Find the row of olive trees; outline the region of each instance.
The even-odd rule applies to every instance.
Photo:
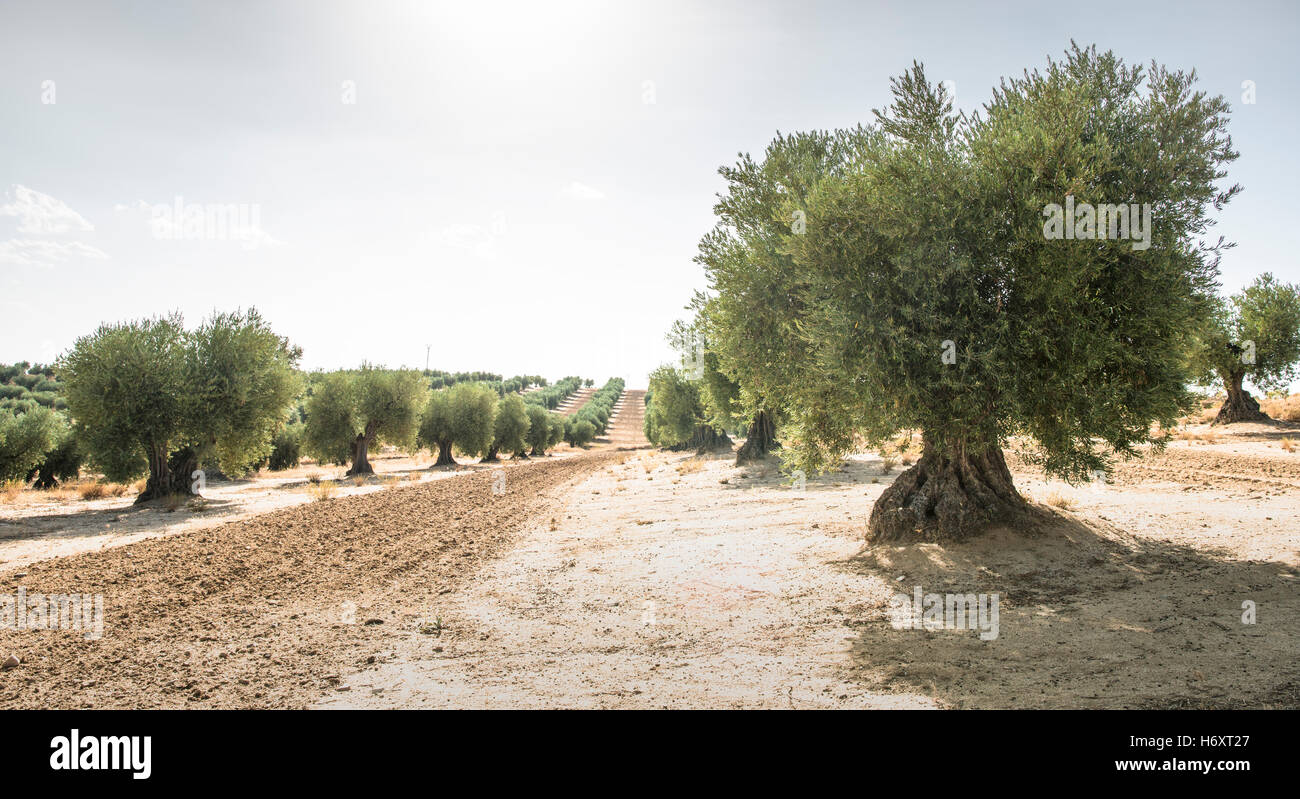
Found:
[[[348,475],[373,474],[368,453],[381,442],[409,452],[425,447],[437,452],[435,467],[455,464],[453,451],[488,462],[497,461],[503,452],[518,458],[543,455],[561,441],[584,447],[594,436],[540,404],[525,402],[526,395],[510,393],[501,397],[490,383],[459,382],[451,387],[430,391],[426,377],[416,370],[393,370],[366,366],[325,374],[306,403],[303,451],[322,462],[350,464]]]
[[[350,474],[372,474],[368,453],[379,442],[438,449],[440,466],[453,462],[452,448],[493,461],[503,451],[518,457],[543,454],[564,439],[580,447],[590,441],[559,416],[513,392],[500,397],[502,385],[546,385],[540,376],[521,376],[510,381],[458,382],[453,387],[430,392],[431,376],[416,370],[371,368],[305,375],[297,369],[301,351],[275,332],[257,311],[217,313],[188,331],[179,315],[106,325],[76,341],[50,372],[59,376],[61,403],[67,403],[67,415],[37,404],[0,410],[0,480],[35,481],[40,488],[77,475],[84,461],[115,482],[148,475],[138,503],[173,494],[197,493],[209,469],[238,475],[268,463],[275,469],[295,465],[301,449],[323,461],[351,464]],[[7,380],[27,376],[17,365],[3,372]],[[565,395],[575,390],[581,381],[572,377],[560,390]],[[462,377],[442,375],[444,382]]]
[[[1188,407],[1189,387],[1212,373],[1226,385],[1225,422],[1254,412],[1241,387],[1243,377],[1262,385],[1289,380],[1297,355],[1296,290],[1265,277],[1229,303],[1216,300],[1219,256],[1230,244],[1204,240],[1217,212],[1241,189],[1221,182],[1236,154],[1226,133],[1228,103],[1195,90],[1193,72],[1129,66],[1111,54],[1074,46],[1063,59],[1003,81],[979,115],[954,112],[950,96],[917,65],[892,82],[893,101],[870,125],[778,136],[762,155],[719,170],[726,183],[715,207],[717,225],[699,244],[709,290],[694,302],[695,317],[673,332],[688,341],[689,369],[656,372],[647,406],[647,432],[660,442],[688,440],[699,424],[779,430],[786,465],[811,473],[835,467],[854,446],[887,442],[906,430],[922,431],[923,456],[878,499],[868,529],[876,540],[961,538],[1025,510],[1001,452],[1008,438],[1023,435],[1038,447],[1030,454],[1050,475],[1085,480],[1148,443],[1159,443]],[[1076,217],[1073,236],[1048,235],[1047,210],[1080,203],[1140,203],[1154,210],[1141,245]]]

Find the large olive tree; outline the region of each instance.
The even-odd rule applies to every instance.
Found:
[[[200,463],[213,462],[225,471],[238,472],[269,454],[272,434],[288,414],[301,385],[295,368],[301,351],[276,334],[255,308],[244,312],[214,314],[194,331],[185,331],[180,315],[101,326],[95,333],[79,338],[58,363],[67,401],[79,438],[92,462],[111,479],[125,480],[147,472],[148,479],[137,503],[177,493],[196,493],[194,473]]]
[[[990,522],[1016,518],[1025,508],[1002,455],[1002,443],[1021,433],[1037,443],[1029,458],[1066,479],[1081,479],[1151,440],[1152,422],[1171,427],[1185,406],[1189,335],[1211,296],[1222,242],[1205,244],[1210,209],[1222,207],[1238,189],[1218,186],[1235,154],[1225,133],[1227,102],[1195,91],[1191,73],[1128,66],[1112,55],[1074,46],[1059,63],[1004,81],[982,113],[969,118],[954,112],[950,100],[916,65],[893,83],[893,104],[877,113],[874,125],[832,136],[844,157],[823,159],[822,175],[805,192],[782,189],[778,178],[758,170],[752,179],[777,183],[746,217],[794,221],[772,246],[788,256],[789,275],[773,275],[768,254],[729,258],[729,273],[752,270],[751,280],[781,304],[788,321],[773,323],[771,357],[751,363],[790,422],[789,464],[808,470],[830,468],[860,440],[879,444],[906,430],[922,431],[923,457],[886,489],[873,510],[868,531],[875,540],[963,538]],[[768,159],[822,158],[818,135],[776,141]],[[1124,225],[1098,225],[1097,208],[1124,205]],[[730,275],[712,286],[721,295],[747,286]],[[1070,236],[1056,236],[1062,207],[1070,210]]]

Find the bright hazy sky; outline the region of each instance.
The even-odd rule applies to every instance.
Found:
[[[1198,69],[1202,88],[1232,101],[1231,135],[1242,154],[1230,173],[1246,190],[1224,213],[1218,231],[1239,243],[1222,264],[1225,289],[1235,290],[1263,270],[1296,281],[1296,147],[1300,119],[1298,3],[1051,3],[996,3],[518,2],[21,2],[2,0],[0,24],[0,361],[51,360],[100,323],[180,310],[191,324],[215,309],[256,306],[303,350],[307,368],[352,367],[362,362],[424,367],[428,344],[432,368],[624,378],[637,388],[656,364],[673,359],[662,336],[705,277],[692,259],[721,182],[715,171],[742,151],[759,152],[776,131],[852,126],[888,101],[888,78],[920,60],[934,80],[954,80],[960,108],[976,110],[1000,79],[1060,56],[1072,37],[1135,61]],[[177,202],[257,205],[259,228],[240,241],[156,238],[150,208]],[[1242,82],[1255,81],[1256,103],[1244,104]]]

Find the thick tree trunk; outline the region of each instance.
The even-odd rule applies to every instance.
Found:
[[[1227,397],[1212,424],[1228,424],[1236,422],[1257,421],[1271,421],[1271,418],[1261,411],[1259,404],[1242,386],[1244,373],[1236,373],[1224,378]]]
[[[482,458],[480,462],[495,462],[499,461],[499,447],[495,445],[490,446],[486,455]]]
[[[540,447],[534,447],[529,454],[533,457],[544,457],[545,453]]]
[[[452,454],[452,443],[449,439],[437,442],[439,450],[438,458],[434,465],[436,467],[452,465],[451,466],[457,465]]]
[[[523,449],[522,448],[512,456],[513,461],[514,460],[529,459],[529,454]]]
[[[374,470],[368,459],[368,449],[375,435],[370,431],[358,435],[353,444],[353,451],[352,466],[345,474],[346,476],[373,475]]]
[[[757,414],[748,426],[745,444],[740,447],[736,456],[735,464],[740,465],[749,461],[764,459],[770,451],[778,445],[774,438],[775,432],[771,415],[764,409]]]
[[[169,460],[169,469],[171,473],[171,480],[172,492],[176,494],[198,496],[195,473],[199,468],[199,460],[198,451],[192,447],[186,447],[172,454]],[[204,475],[204,483],[210,477],[220,477],[218,473],[211,475]]]
[[[1027,512],[1028,505],[1015,489],[1000,448],[996,444],[976,448],[970,445],[959,446],[942,455],[932,449],[927,441],[923,455],[916,465],[905,471],[885,490],[875,504],[868,525],[868,539],[874,542],[925,541],[951,541],[969,538],[991,523],[1012,521]]]
[[[170,495],[174,493],[172,485],[172,472],[169,466],[167,456],[167,446],[163,444],[152,444],[146,446],[149,474],[144,490],[136,497],[135,504],[140,504]]]

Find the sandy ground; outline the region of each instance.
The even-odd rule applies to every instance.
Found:
[[[1070,487],[1015,466],[1017,486],[1039,505],[1033,531],[996,530],[964,544],[865,546],[862,536],[872,503],[905,466],[888,469],[876,454],[856,455],[838,472],[791,485],[771,464],[736,468],[730,458],[619,450],[614,442],[636,442],[639,408],[627,396],[604,445],[588,453],[505,466],[505,491],[494,491],[499,472],[489,469],[415,485],[382,483],[370,493],[285,508],[223,525],[43,561],[0,573],[0,592],[99,592],[105,596],[105,637],[87,642],[71,632],[0,630],[0,655],[18,654],[23,666],[0,672],[0,707],[608,707],[629,708],[1300,707],[1300,458],[1296,426],[1238,425],[1230,430],[1194,428],[1166,452],[1120,466],[1111,483]],[[998,635],[982,638],[978,629],[902,629],[889,602],[918,588],[924,592],[997,595]],[[1247,601],[1256,607],[1256,624],[1242,623]]]
[[[1217,444],[1193,442],[1119,469],[1112,484],[1071,487],[1018,470],[1017,484],[1040,505],[1040,528],[1030,535],[1002,529],[962,545],[863,546],[863,530],[873,502],[893,477],[873,455],[855,458],[840,472],[791,487],[772,468],[735,468],[729,460],[645,453],[591,476],[575,490],[555,528],[536,526],[505,557],[490,563],[443,605],[445,629],[435,642],[410,635],[387,663],[346,677],[359,691],[323,697],[320,707],[858,708],[863,707],[1294,707],[1300,704],[1300,585],[1300,457],[1281,449],[1278,429],[1249,427]],[[984,641],[975,630],[897,629],[889,601],[920,586],[924,592],[999,594],[998,637]],[[1244,601],[1256,603],[1257,624],[1242,624]]]

